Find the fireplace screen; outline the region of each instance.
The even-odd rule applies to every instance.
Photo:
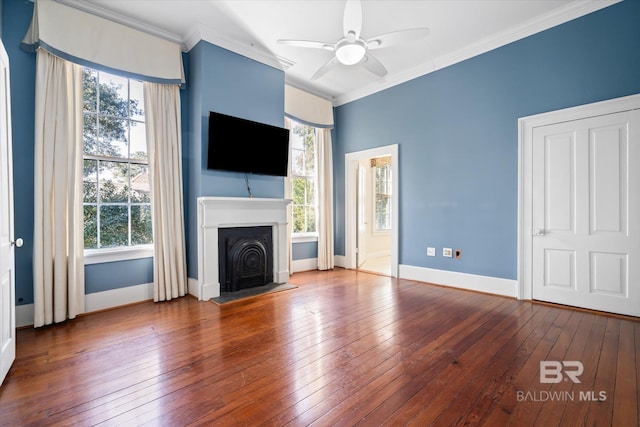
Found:
[[[256,227],[244,227],[220,228],[218,241],[219,249],[219,276],[221,288],[221,292],[235,292],[240,290],[264,285],[273,282],[273,234],[271,226],[260,226]]]

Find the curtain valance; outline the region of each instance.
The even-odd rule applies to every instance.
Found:
[[[331,102],[327,100],[311,94],[291,86],[285,84],[285,114],[289,117],[295,120],[314,127],[323,128],[333,128],[334,123],[333,118],[333,108]]]
[[[57,56],[75,63],[105,70],[123,72],[132,77],[151,82],[166,84],[184,84],[184,76],[180,45],[108,20],[50,0],[37,0],[34,6],[33,19],[21,45],[22,49],[35,51],[38,46]]]

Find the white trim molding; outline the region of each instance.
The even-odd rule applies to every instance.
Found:
[[[394,144],[345,154],[345,169],[344,173],[345,179],[345,245],[344,268],[356,269],[356,251],[357,229],[356,216],[357,184],[357,161],[390,155],[392,171],[392,204],[391,253],[391,277],[398,277],[399,224],[399,169],[398,144]]]
[[[412,280],[443,286],[511,297],[517,297],[518,291],[518,282],[515,280],[450,271],[405,265],[399,265],[399,277],[403,279]]]
[[[140,302],[153,300],[153,283],[148,283],[93,293],[85,294],[85,311],[83,315],[102,310],[109,309]],[[16,327],[34,326],[34,304],[16,305]]]
[[[308,258],[306,259],[293,260],[291,266],[291,274],[295,273],[307,271],[318,270],[318,258]]]
[[[287,283],[289,276],[288,264],[290,249],[287,238],[287,207],[292,201],[288,199],[266,198],[216,197],[198,197],[197,215],[198,237],[198,278],[200,290],[199,299],[206,300],[220,296],[221,289],[219,279],[218,234],[220,228],[241,227],[271,226],[273,233],[273,282],[278,283]]]

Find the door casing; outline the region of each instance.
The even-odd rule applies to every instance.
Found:
[[[357,220],[357,183],[358,161],[375,157],[391,156],[392,180],[392,214],[391,249],[391,277],[398,277],[398,267],[399,259],[398,255],[399,241],[399,183],[398,144],[395,144],[346,154],[345,155],[345,268],[357,269],[357,258],[356,254],[358,225]]]

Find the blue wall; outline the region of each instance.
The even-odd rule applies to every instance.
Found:
[[[239,197],[248,197],[244,174],[220,171],[207,170],[206,166],[209,111],[213,111],[277,126],[284,126],[284,72],[201,40],[189,53],[189,121],[188,176],[187,221],[189,225],[187,239],[188,277],[197,278],[197,197],[204,196]],[[254,197],[279,198],[284,197],[284,180],[280,177],[250,175],[250,184]]]
[[[399,143],[400,189],[400,206],[399,255],[401,264],[512,279],[517,276],[518,117],[634,94],[640,92],[640,2],[625,1],[605,9],[403,84],[336,108],[336,147],[334,151],[336,224],[336,254],[344,255],[344,153]],[[426,256],[426,246],[461,248],[463,254],[462,260]]]

